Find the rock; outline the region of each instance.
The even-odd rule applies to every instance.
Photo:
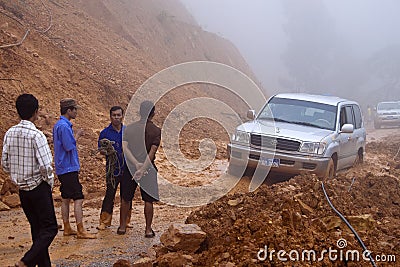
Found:
[[[8,28],[9,25],[8,22],[6,22],[1,25],[0,26],[1,29],[5,29]]]
[[[371,214],[363,214],[365,215],[353,216],[348,216],[348,218],[347,218],[352,227],[358,231],[366,231],[371,229],[374,228],[375,221],[372,216]]]
[[[241,199],[232,199],[234,200],[230,200],[226,203],[228,203],[228,205],[232,206],[236,206],[240,204],[242,201]]]
[[[161,267],[178,267],[190,265],[192,265],[188,263],[191,263],[190,259],[181,253],[177,252],[171,252],[161,256],[157,259],[158,266]]]
[[[133,267],[152,267],[153,265],[153,261],[152,259],[148,257],[143,257],[145,258],[141,258],[133,263],[132,266]]]
[[[52,138],[53,134],[52,136],[52,132],[45,130],[42,131],[44,135],[48,138]]]
[[[206,239],[206,233],[202,231],[198,225],[194,224],[183,224],[175,223],[170,226],[166,232],[161,235],[160,240],[165,247],[171,251],[177,251],[181,250],[187,252],[192,253],[196,251],[200,248],[201,243]]]
[[[12,193],[10,194],[18,193],[19,191],[18,186],[14,183],[10,180],[12,179],[6,179],[4,182],[0,192],[0,195],[4,195],[8,192]]]
[[[296,186],[295,188],[293,185],[289,185],[280,189],[285,193],[291,192],[296,190]]]
[[[306,204],[299,199],[296,199],[296,200],[300,205],[302,213],[306,215],[312,214],[314,211],[311,207]]]
[[[222,254],[222,258],[225,259],[229,258],[230,256],[229,252],[226,252]]]
[[[283,209],[281,213],[282,219],[282,225],[289,227],[293,229],[300,229],[303,225],[301,214],[299,212],[286,209]]]
[[[20,202],[19,195],[17,194],[14,194],[4,197],[3,202],[8,206],[12,208],[14,208],[20,206]]]
[[[230,211],[229,217],[234,221],[236,221],[237,218],[235,212],[234,211]]]
[[[369,230],[374,227],[375,221],[370,214],[364,214],[366,215],[352,216],[347,216],[346,218],[354,229],[357,231],[364,231]],[[322,219],[328,231],[336,228],[347,229],[349,228],[347,226],[339,217],[335,216],[329,216]]]
[[[5,204],[4,203],[0,201],[0,211],[6,211],[10,210],[10,207]]]
[[[123,259],[119,259],[118,261],[113,264],[113,267],[132,267],[131,263],[128,261]]]

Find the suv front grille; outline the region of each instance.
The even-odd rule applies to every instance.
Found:
[[[286,139],[279,138],[275,138],[270,136],[264,136],[253,134],[251,134],[251,144],[257,147],[272,149],[282,150],[287,151],[298,151],[300,146],[300,142]]]

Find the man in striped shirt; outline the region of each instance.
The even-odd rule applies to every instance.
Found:
[[[39,102],[32,94],[21,94],[16,101],[16,109],[21,119],[20,123],[10,128],[6,133],[4,138],[2,156],[2,165],[4,170],[8,173],[10,173],[11,179],[19,188],[19,196],[23,210],[30,224],[33,243],[31,247],[22,258],[15,266],[29,266],[50,267],[51,263],[48,248],[56,235],[58,230],[54,208],[52,194],[52,190],[54,179],[52,164],[52,155],[46,138],[43,133],[36,128],[34,124],[38,117]]]

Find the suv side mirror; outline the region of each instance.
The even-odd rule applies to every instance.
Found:
[[[341,133],[353,133],[354,131],[354,126],[351,124],[344,124],[341,129]]]
[[[254,120],[255,118],[255,110],[248,110],[247,114],[247,118],[251,120]]]

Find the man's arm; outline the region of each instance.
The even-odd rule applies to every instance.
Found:
[[[8,145],[7,134],[6,132],[3,143],[2,158],[1,162],[3,169],[6,173],[10,173],[10,166],[8,152]]]
[[[107,154],[105,150],[101,149],[100,140],[105,138],[105,134],[104,131],[105,130],[101,131],[98,139],[98,151],[99,151],[101,155],[105,155]]]
[[[44,178],[43,180],[49,183],[50,186],[53,187],[54,181],[54,177],[52,165],[52,155],[46,137],[41,133],[35,137],[34,149],[35,147],[36,157],[37,158],[39,165],[39,169],[41,174]]]
[[[142,165],[134,156],[131,152],[128,146],[128,142],[126,141],[122,141],[122,144],[123,150],[126,156],[126,159],[133,163],[135,165],[136,169],[140,169]]]
[[[159,146],[153,145],[152,145],[149,153],[144,163],[141,167],[142,168],[138,168],[133,177],[136,181],[137,180],[141,179],[152,163],[152,162],[155,158],[155,155],[157,151],[158,147]]]
[[[84,130],[80,128],[75,132],[74,139],[75,137],[75,141],[79,141],[77,140],[81,138],[80,137],[84,135]]]
[[[74,135],[73,137],[72,129],[68,129],[68,127],[64,125],[62,125],[57,129],[57,133],[61,142],[62,145],[65,150],[66,151],[70,151],[74,149],[76,149],[76,141]]]

